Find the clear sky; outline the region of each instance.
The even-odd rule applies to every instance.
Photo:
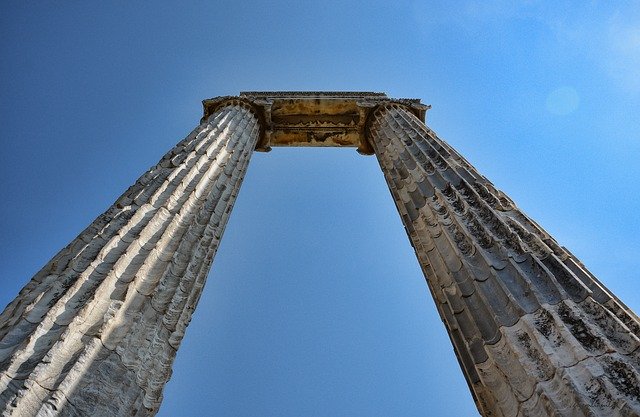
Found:
[[[419,98],[431,106],[426,122],[572,252],[637,313],[640,307],[640,1],[509,1],[407,2],[342,0],[317,2],[133,2],[0,2],[0,305],[5,306],[40,268],[199,122],[202,99],[247,90],[379,90],[395,97]],[[473,416],[477,413],[374,156],[362,157],[352,149],[274,149],[270,154],[255,153],[199,305],[178,355],[159,416]]]

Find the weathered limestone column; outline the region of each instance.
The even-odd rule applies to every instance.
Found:
[[[571,254],[524,214],[503,194],[402,105],[389,103],[378,106],[368,121],[368,135],[402,219],[479,410],[484,416],[586,416],[640,416],[640,320],[614,296]]]
[[[0,412],[5,416],[85,415],[89,416],[154,415],[162,399],[162,391],[171,374],[171,366],[201,292],[251,156],[259,137],[259,123],[249,104],[240,98],[221,101],[208,118],[147,172],[104,213],[38,272],[0,316]]]

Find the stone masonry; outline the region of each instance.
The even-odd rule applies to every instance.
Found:
[[[38,272],[0,316],[0,413],[4,416],[145,416],[157,413],[175,356],[197,303],[253,151],[267,151],[276,146],[355,146],[360,153],[376,155],[480,413],[486,416],[640,416],[640,320],[575,258],[423,123],[428,107],[414,99],[390,99],[383,93],[348,92],[246,92],[237,97],[221,97],[204,101],[204,116],[199,126],[138,180],[112,206]]]

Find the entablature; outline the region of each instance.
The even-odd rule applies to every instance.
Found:
[[[273,147],[283,146],[292,147],[356,147],[361,154],[372,154],[373,151],[365,136],[365,126],[370,112],[377,106],[388,103],[395,103],[405,106],[424,122],[426,113],[430,106],[421,103],[419,99],[393,99],[381,92],[303,92],[289,91],[274,92],[241,92],[238,97],[219,97],[203,101],[204,111],[204,120],[227,101],[239,100],[251,106],[257,114],[261,124],[261,137],[256,148],[259,151],[268,151]]]

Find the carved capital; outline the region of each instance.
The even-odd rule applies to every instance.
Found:
[[[256,150],[268,151],[271,148],[265,149],[261,149],[261,144],[263,143],[269,123],[266,118],[267,115],[263,107],[256,102],[253,101],[241,96],[221,96],[208,99],[202,100],[203,106],[203,116],[200,121],[200,123],[205,123],[211,115],[220,109],[226,106],[241,106],[251,111],[255,115],[258,120],[259,128],[260,129],[258,143]]]
[[[370,155],[374,154],[374,150],[371,144],[371,121],[375,115],[380,116],[384,111],[395,108],[397,109],[402,108],[413,114],[424,123],[426,122],[426,113],[432,106],[421,103],[419,99],[385,99],[387,100],[365,101],[359,103],[365,115],[362,134],[362,143],[358,150],[359,154]]]

